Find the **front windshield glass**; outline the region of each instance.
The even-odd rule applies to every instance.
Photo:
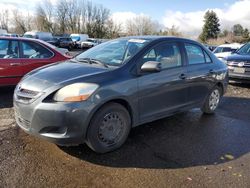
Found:
[[[248,43],[246,44],[237,51],[236,53],[244,55],[250,55],[250,43]]]
[[[232,52],[235,50],[229,47],[217,47],[214,51],[214,53],[218,53],[227,52]]]
[[[116,66],[120,66],[127,60],[134,55],[142,48],[147,44],[151,41],[150,40],[140,39],[117,39],[115,40],[109,41],[92,48],[82,53],[76,57],[76,60],[80,61],[86,59],[94,59],[100,61],[106,65]]]
[[[78,36],[71,36],[71,39],[74,41],[80,41],[80,37]]]

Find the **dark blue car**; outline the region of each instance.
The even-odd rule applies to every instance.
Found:
[[[224,61],[228,66],[229,72],[229,76],[230,80],[233,80],[239,82],[249,82],[250,84],[250,43],[247,43],[238,50],[232,55],[225,58],[224,57]]]

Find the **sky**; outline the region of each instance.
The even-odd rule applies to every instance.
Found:
[[[246,28],[250,29],[250,0],[208,0],[204,1],[196,0],[176,0],[172,1],[164,0],[91,0],[97,4],[101,4],[105,7],[111,10],[111,14],[116,23],[122,24],[124,28],[127,20],[136,16],[137,15],[145,15],[150,17],[158,22],[165,27],[170,27],[174,25],[182,32],[186,35],[192,37],[196,37],[201,31],[203,24],[203,16],[207,10],[214,10],[217,14],[220,20],[221,29],[230,29],[233,25],[238,23],[242,24]],[[12,9],[16,7],[21,10],[27,10],[32,12],[37,2],[39,2],[42,0],[0,0],[0,10],[6,7]],[[58,0],[52,0],[54,3]]]

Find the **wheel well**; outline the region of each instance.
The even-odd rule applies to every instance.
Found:
[[[215,85],[218,86],[220,89],[221,87],[222,94],[224,94],[224,87],[222,83],[220,82],[219,82]]]
[[[131,120],[132,126],[134,121],[133,117],[133,113],[132,109],[130,105],[126,100],[122,99],[114,99],[109,101],[108,101],[101,105],[102,106],[97,109],[99,109],[105,105],[109,103],[117,103],[123,106],[129,113]]]

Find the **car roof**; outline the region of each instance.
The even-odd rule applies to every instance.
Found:
[[[231,44],[225,44],[217,46],[219,47],[224,47],[237,48],[241,47],[242,45],[238,43],[233,43]]]
[[[0,36],[0,39],[7,39],[16,40],[25,41],[29,41],[42,42],[42,41],[37,39],[31,38],[20,37],[16,38],[11,37],[7,36]]]
[[[144,35],[140,36],[132,36],[122,37],[120,38],[129,39],[141,39],[154,41],[159,40],[163,40],[161,39],[167,40],[165,39],[177,40],[186,42],[190,42],[199,44],[198,42],[190,39],[180,37],[170,36],[165,36],[149,35]]]

